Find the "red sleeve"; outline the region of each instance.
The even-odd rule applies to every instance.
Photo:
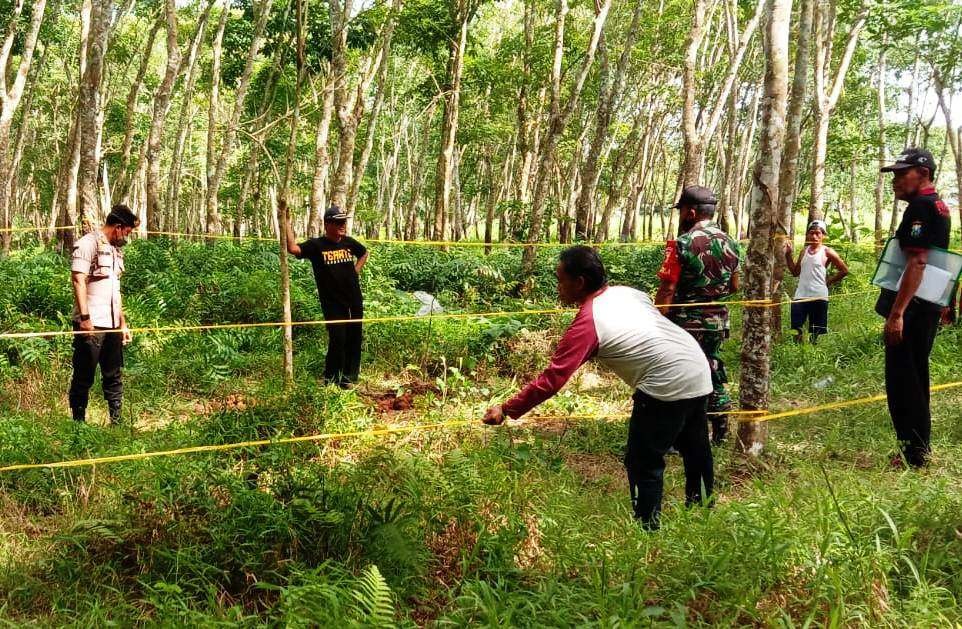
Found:
[[[512,418],[518,418],[557,393],[565,384],[579,367],[589,360],[598,351],[598,339],[592,314],[590,301],[580,311],[561,339],[551,359],[549,366],[534,380],[527,385],[517,394],[502,405],[503,413]]]
[[[681,266],[678,258],[677,241],[671,240],[666,242],[665,256],[662,265],[657,274],[658,278],[663,281],[667,281],[673,284],[678,282],[681,272]]]

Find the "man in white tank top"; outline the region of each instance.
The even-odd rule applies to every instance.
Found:
[[[507,417],[518,418],[557,393],[580,366],[592,358],[615,373],[633,389],[634,408],[631,416],[625,460],[635,517],[649,530],[658,528],[663,489],[664,455],[673,445],[683,458],[686,481],[686,505],[698,504],[711,495],[713,484],[713,463],[706,418],[707,399],[713,388],[707,359],[694,338],[662,315],[647,294],[626,286],[607,286],[605,268],[597,253],[589,247],[577,246],[562,251],[557,271],[559,299],[567,305],[579,305],[579,311],[560,341],[546,369],[511,399],[488,409],[483,422],[498,425]]]
[[[796,343],[802,343],[804,338],[804,324],[808,321],[811,342],[815,344],[819,335],[828,333],[828,309],[829,287],[841,281],[848,273],[847,265],[834,250],[821,244],[827,233],[827,225],[822,220],[814,220],[809,224],[806,234],[806,243],[796,260],[792,256],[792,243],[787,239],[784,250],[787,269],[799,279],[791,307],[791,327],[796,333]],[[834,266],[835,272],[829,276],[827,270],[829,265]]]

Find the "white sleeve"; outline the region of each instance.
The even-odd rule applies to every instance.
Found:
[[[85,274],[89,274],[94,259],[97,254],[97,243],[93,239],[84,237],[75,242],[73,249],[71,261],[71,271]]]

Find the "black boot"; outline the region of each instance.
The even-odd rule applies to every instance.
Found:
[[[728,420],[727,416],[724,415],[711,418],[712,430],[711,440],[713,445],[721,445],[724,441],[728,431]]]
[[[71,407],[72,416],[73,420],[81,423],[85,422],[85,413],[86,409],[83,407]]]
[[[121,422],[121,404],[108,404],[109,420],[111,425],[119,425]]]

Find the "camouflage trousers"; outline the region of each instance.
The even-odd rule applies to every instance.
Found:
[[[717,443],[721,441],[727,432],[728,420],[727,412],[732,409],[732,398],[727,388],[728,378],[724,363],[721,354],[722,343],[728,338],[729,334],[727,330],[714,331],[694,330],[687,330],[695,339],[704,352],[709,363],[713,388],[708,400],[708,408],[709,418],[713,426],[712,437],[713,441]]]

